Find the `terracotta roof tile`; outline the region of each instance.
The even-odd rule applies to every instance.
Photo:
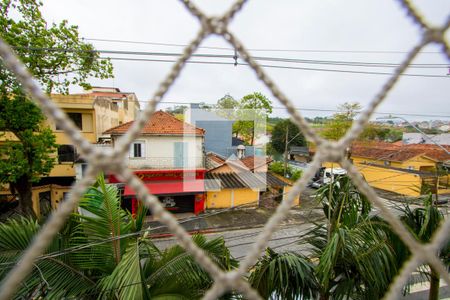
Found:
[[[256,156],[249,156],[242,159],[241,160],[241,161],[245,166],[251,170],[253,170],[259,167],[269,164],[272,160],[272,159],[268,157]]]
[[[357,142],[352,145],[352,156],[356,156],[381,160],[402,162],[421,155],[425,156],[437,161],[442,162],[450,160],[450,156],[442,149],[436,145],[422,144],[417,144],[401,145],[397,143],[375,142],[371,142],[365,143]],[[445,147],[450,150],[450,147]]]
[[[160,111],[156,111],[152,116],[147,122],[143,128],[140,134],[159,135],[173,135],[194,134],[204,136],[205,130],[184,122],[178,119],[172,115],[166,112]],[[105,134],[120,135],[125,134],[132,125],[134,121],[131,121],[112,128],[104,132]]]

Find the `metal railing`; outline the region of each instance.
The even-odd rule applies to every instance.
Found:
[[[199,156],[191,156],[182,158],[180,157],[156,157],[153,156],[149,157],[140,157],[134,158],[130,157],[127,161],[128,166],[133,169],[188,169],[205,168],[205,161],[203,157]]]

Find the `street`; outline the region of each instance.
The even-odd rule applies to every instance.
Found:
[[[227,246],[230,250],[232,255],[239,260],[242,260],[249,251],[255,241],[257,236],[263,229],[262,226],[261,228],[255,228],[222,232],[210,234],[207,234],[208,238],[213,238],[222,236],[225,240]],[[306,249],[298,244],[299,236],[309,230],[313,225],[309,223],[304,224],[294,225],[287,225],[278,227],[276,232],[274,233],[269,241],[268,246],[277,250],[278,251],[293,251],[297,252]],[[155,239],[154,241],[155,245],[162,249],[177,243],[176,238],[168,238],[166,239]]]
[[[307,193],[302,194],[302,209],[291,212],[302,215],[305,221],[297,224],[285,224],[278,227],[268,242],[268,246],[278,251],[292,251],[307,254],[307,250],[304,245],[299,244],[300,237],[314,226],[312,222],[326,222],[322,215],[322,208],[317,206],[317,202],[313,198],[313,194],[314,190],[307,189]],[[264,229],[259,226],[246,229],[232,230],[206,234],[209,238],[222,237],[224,238],[227,246],[230,250],[232,255],[238,260],[242,260],[251,248],[259,233]],[[383,203],[390,211],[396,215],[400,215],[400,209],[404,206],[400,202],[382,198],[381,199]],[[154,239],[155,245],[162,249],[177,243],[174,237],[166,238]],[[372,215],[380,215],[380,210],[377,208],[372,208]],[[421,206],[412,204],[409,206],[412,210]],[[443,212],[446,216],[447,207],[443,207]]]

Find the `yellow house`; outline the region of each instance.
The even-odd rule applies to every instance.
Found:
[[[134,119],[139,111],[139,101],[134,93],[123,93],[118,88],[95,87],[81,94],[71,94],[67,95],[55,94],[49,96],[68,116],[80,130],[84,138],[91,143],[99,147],[107,147],[110,140],[110,136],[103,134],[106,130],[122,123],[130,121]],[[83,160],[78,156],[75,148],[71,143],[70,138],[50,120],[46,120],[47,124],[52,130],[55,135],[58,146],[58,151],[55,155],[57,160],[49,176],[44,177],[33,188],[33,203],[36,214],[39,215],[41,208],[40,202],[45,200],[49,194],[53,209],[57,203],[62,200],[72,184],[75,180],[81,178],[86,166]],[[9,201],[14,200],[7,185],[0,186],[0,197],[5,200]],[[2,140],[14,140],[15,136],[9,133],[2,135]]]
[[[448,171],[445,171],[445,166],[450,158],[445,152],[433,145],[397,145],[385,143],[371,143],[367,145],[357,144],[352,146],[350,156],[353,163],[364,177],[368,184],[376,188],[408,196],[419,196],[422,194],[430,192],[442,194],[450,192]],[[322,167],[331,168],[339,168],[340,166],[335,163],[324,163]]]
[[[258,206],[260,202],[261,196],[265,191],[270,191],[277,196],[280,200],[285,198],[287,193],[291,188],[291,184],[279,178],[270,172],[266,173],[260,173],[242,172],[238,173],[232,172],[222,172],[214,173],[208,172],[206,175],[205,185],[206,193],[206,209],[230,208],[239,207],[251,207]],[[298,198],[294,204],[295,205],[299,204]]]

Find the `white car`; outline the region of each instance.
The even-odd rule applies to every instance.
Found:
[[[318,188],[322,187],[324,185],[328,184],[333,181],[339,176],[346,175],[347,171],[345,169],[339,168],[326,168],[323,172],[323,176],[319,179],[311,183],[311,187]]]

